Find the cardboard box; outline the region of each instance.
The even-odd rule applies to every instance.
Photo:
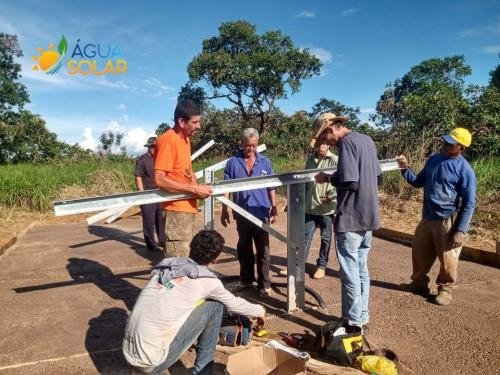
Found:
[[[305,363],[291,354],[274,348],[260,346],[251,348],[238,353],[233,354],[228,357],[226,368],[226,373],[230,375],[293,375],[306,374]]]

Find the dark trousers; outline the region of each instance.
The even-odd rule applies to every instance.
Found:
[[[151,203],[153,204],[142,205],[140,206],[142,215],[143,230],[144,240],[146,245],[148,249],[153,249],[157,246],[163,247],[165,243],[166,239],[165,232],[165,224],[163,216],[163,211],[161,208],[160,203]],[[158,242],[155,241],[155,231],[156,231]]]
[[[271,283],[269,274],[270,262],[270,258],[269,237],[268,233],[249,221],[243,218],[237,218],[236,221],[239,238],[237,245],[238,258],[240,265],[240,278],[242,283],[250,283],[255,281],[254,266],[256,262],[257,268],[257,283],[259,289],[269,289]],[[253,252],[253,243],[255,243],[256,253],[255,258]],[[268,224],[268,218],[264,221]]]

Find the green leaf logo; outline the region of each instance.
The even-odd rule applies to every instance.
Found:
[[[67,50],[67,41],[63,34],[62,37],[58,45],[58,51],[60,55],[61,58],[66,54]]]

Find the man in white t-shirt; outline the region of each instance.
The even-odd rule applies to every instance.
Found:
[[[166,258],[153,268],[150,281],[142,291],[134,307],[126,328],[123,344],[123,353],[128,363],[141,373],[154,374],[159,373],[173,365],[192,344],[197,340],[196,357],[193,374],[211,374],[215,349],[218,340],[224,305],[230,312],[257,318],[259,327],[265,324],[265,309],[260,305],[250,303],[226,290],[220,280],[207,266],[213,263],[223,250],[224,238],[215,230],[202,230],[194,236],[190,244],[189,258],[182,257]]]

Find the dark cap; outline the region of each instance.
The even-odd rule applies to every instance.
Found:
[[[150,137],[149,139],[148,137],[147,143],[143,146],[146,147],[151,147],[156,145],[156,142],[157,138],[155,137]]]

